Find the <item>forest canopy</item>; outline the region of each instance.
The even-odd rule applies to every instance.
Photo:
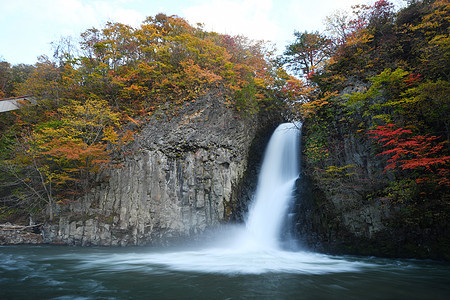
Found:
[[[284,104],[287,99],[292,98],[290,91],[293,82],[300,82],[276,64],[272,50],[269,45],[260,41],[253,41],[241,36],[229,36],[203,30],[202,26],[192,26],[181,17],[160,14],[148,18],[137,28],[119,23],[109,22],[102,29],[90,28],[81,34],[79,44],[71,38],[64,38],[53,44],[55,52],[52,58],[42,56],[34,66],[22,65],[12,66],[5,62],[1,63],[0,97],[31,95],[37,101],[37,105],[6,113],[0,122],[0,151],[2,186],[1,191],[2,202],[37,210],[72,201],[89,190],[95,183],[95,174],[103,169],[118,166],[127,144],[131,143],[136,132],[157,111],[169,118],[177,114],[178,108],[185,106],[210,90],[217,90],[222,94],[228,106],[243,117],[256,113],[261,109]],[[54,217],[50,208],[49,217]]]

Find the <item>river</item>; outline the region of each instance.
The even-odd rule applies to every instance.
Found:
[[[158,248],[87,248],[56,246],[0,246],[0,299],[447,299],[450,294],[450,264],[441,262],[409,260],[396,260],[367,257],[331,256],[305,252],[280,252],[250,253],[246,256],[233,257],[233,253],[213,252],[217,250]]]
[[[280,231],[289,206],[293,200],[293,192],[299,173],[299,125],[281,124],[274,133],[267,147],[259,178],[258,185],[245,224],[225,227],[201,244],[172,248],[85,248],[54,246],[10,246],[0,247],[0,299],[447,299],[450,294],[450,264],[430,261],[394,260],[367,257],[335,256],[283,248]]]

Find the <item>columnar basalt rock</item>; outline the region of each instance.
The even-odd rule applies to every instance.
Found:
[[[341,125],[338,132],[342,132],[338,137],[343,147],[342,151],[334,150],[324,167],[319,172],[315,164],[304,159],[304,175],[299,183],[298,202],[295,208],[296,219],[295,232],[300,239],[313,250],[336,254],[350,254],[415,258],[448,259],[448,235],[446,231],[446,224],[420,224],[404,218],[404,213],[409,208],[386,198],[385,194],[379,193],[389,186],[392,175],[384,172],[383,160],[376,156],[370,140],[361,138],[361,134],[353,133]],[[331,174],[325,170],[331,166],[351,166],[349,173]],[[304,123],[303,130],[305,140],[311,132],[308,122]]]
[[[45,242],[59,242],[78,245],[134,245],[163,244],[187,238],[191,239],[219,225],[230,218],[236,207],[241,207],[237,203],[242,183],[246,174],[249,157],[249,150],[257,135],[271,127],[271,122],[258,120],[261,116],[241,116],[228,107],[224,97],[217,93],[211,92],[177,110],[170,109],[158,111],[143,128],[130,148],[135,149],[132,155],[128,155],[122,167],[109,170],[103,176],[109,180],[100,185],[79,201],[61,210],[58,224],[44,226],[43,234]]]
[[[361,249],[369,244],[384,243],[378,236],[389,230],[387,226],[390,216],[389,207],[376,197],[368,197],[377,189],[379,185],[387,180],[386,175],[382,172],[383,168],[380,160],[372,155],[371,149],[368,141],[359,139],[350,133],[346,133],[341,139],[343,150],[330,161],[330,165],[347,166],[352,166],[353,174],[348,176],[336,176],[328,178],[326,173],[314,174],[314,166],[305,159],[304,168],[305,175],[301,184],[302,192],[301,198],[305,201],[301,204],[301,210],[298,217],[298,226],[297,231],[309,246],[316,250],[335,253],[362,253]],[[304,135],[310,134],[307,122],[304,128]]]

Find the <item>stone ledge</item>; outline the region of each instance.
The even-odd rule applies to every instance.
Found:
[[[0,227],[0,245],[7,245],[30,244],[42,244],[43,242],[42,236],[40,234],[27,231],[28,230],[32,230],[41,225],[33,226],[25,226],[6,224],[2,224]]]

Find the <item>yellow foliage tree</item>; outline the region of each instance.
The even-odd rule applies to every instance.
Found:
[[[11,170],[22,182],[27,188],[27,192],[32,192],[39,200],[48,203],[50,221],[52,220],[55,203],[62,203],[86,192],[91,187],[90,180],[92,176],[111,164],[110,152],[112,148],[105,142],[118,145],[125,140],[121,138],[127,136],[119,134],[117,130],[119,123],[119,114],[112,111],[106,100],[89,99],[84,103],[73,100],[67,105],[60,108],[57,113],[53,114],[49,121],[41,123],[26,131],[17,145],[16,155],[8,161]],[[28,176],[23,176],[25,172]]]

